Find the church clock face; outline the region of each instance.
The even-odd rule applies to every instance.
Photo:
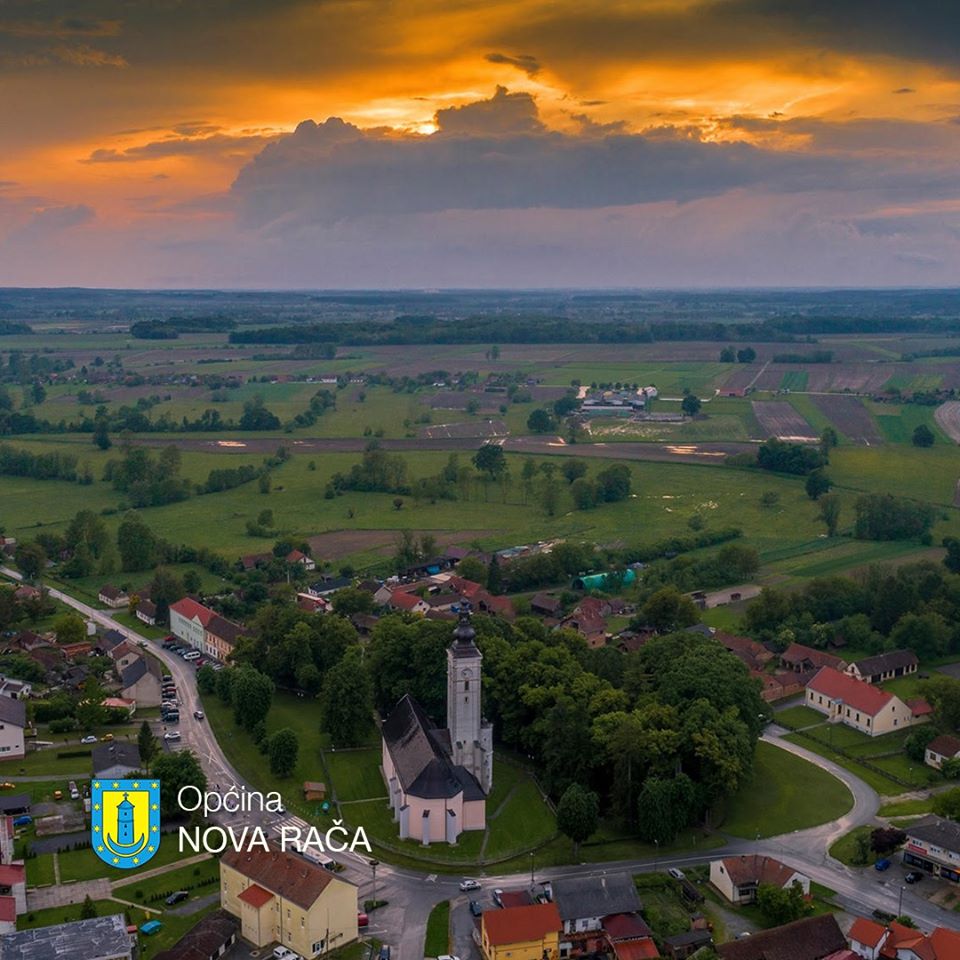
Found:
[[[461,679],[468,680],[472,678],[472,672],[469,668],[461,670]]]

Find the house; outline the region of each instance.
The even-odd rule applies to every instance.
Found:
[[[220,888],[222,909],[239,920],[242,937],[258,948],[277,942],[305,958],[313,958],[349,944],[357,939],[357,888],[328,870],[301,857],[272,846],[269,850],[254,848],[245,851],[228,848],[220,860]]]
[[[90,642],[79,642],[59,645],[59,648],[67,659],[74,659],[87,656],[94,650]]]
[[[820,960],[847,950],[847,942],[833,914],[829,913],[802,919],[774,928],[753,933],[750,937],[719,945],[716,949],[722,960]]]
[[[81,957],[85,960],[133,960],[136,954],[136,936],[129,933],[124,915],[119,913],[111,915],[28,929],[5,935],[0,943],[0,960],[74,960]]]
[[[898,696],[824,665],[806,685],[805,705],[827,716],[830,722],[839,722],[872,736],[878,736],[928,719],[929,705],[922,701],[906,704]]]
[[[307,592],[315,596],[321,597],[325,597],[330,595],[341,589],[352,586],[352,579],[347,577],[335,577],[331,575],[324,575],[319,580],[312,584],[307,588]]]
[[[0,697],[6,697],[19,700],[28,699],[32,693],[32,684],[26,681],[0,675]]]
[[[64,658],[61,650],[53,646],[40,646],[29,651],[27,655],[33,660],[42,666],[47,673],[51,673],[60,667]]]
[[[660,955],[653,937],[653,932],[640,915],[635,913],[611,915],[603,919],[603,930],[610,949],[617,960],[653,960]]]
[[[238,920],[222,909],[218,909],[204,918],[168,949],[155,955],[153,960],[214,960],[222,955],[237,941],[240,927]]]
[[[562,604],[558,598],[546,593],[537,593],[530,600],[530,608],[532,612],[542,616],[559,618],[562,613]]]
[[[924,763],[936,769],[940,769],[945,760],[960,758],[960,738],[947,734],[943,734],[936,737],[927,744]]]
[[[275,559],[272,553],[260,553],[256,554],[245,555],[240,558],[240,565],[243,570],[248,572],[270,563]]]
[[[127,715],[132,718],[136,710],[136,701],[128,699],[115,697],[107,697],[102,702],[102,706],[107,709],[125,710]]]
[[[14,590],[14,596],[18,601],[39,600],[42,596],[41,590],[30,585],[23,585]]]
[[[844,671],[849,675],[861,680],[874,684],[915,673],[919,662],[916,654],[911,650],[894,650],[857,661],[850,664]]]
[[[161,691],[162,670],[154,659],[143,656],[139,656],[120,671],[120,696],[125,699],[130,699],[134,700],[143,707],[150,707],[159,706],[162,700]]]
[[[113,662],[115,670],[119,673],[141,656],[139,650],[132,646],[127,641],[118,644],[108,651],[107,655]]]
[[[751,671],[762,671],[767,664],[776,656],[761,644],[748,638],[734,635],[719,630],[713,635],[727,651],[738,657]]]
[[[121,589],[109,584],[107,584],[100,588],[98,595],[98,600],[103,604],[108,607],[116,609],[126,607],[129,602],[129,597],[127,593]]]
[[[0,760],[19,759],[25,757],[25,747],[24,732],[27,724],[25,704],[20,700],[7,697],[0,697]]]
[[[851,927],[848,935],[852,952],[864,960],[880,960],[884,958],[896,958],[900,960],[956,960],[960,955],[960,931],[937,926],[928,936],[916,928],[905,926],[893,920],[887,927],[867,918],[857,918]]]
[[[157,612],[157,607],[150,599],[143,599],[137,605],[135,612],[136,618],[148,625],[152,626],[156,624]]]
[[[565,878],[552,881],[553,899],[557,906],[563,925],[564,940],[572,935],[602,930],[604,917],[617,914],[630,914],[640,910],[641,905],[632,877],[628,874],[613,874],[599,877]]]
[[[208,622],[204,632],[204,645],[203,649],[205,653],[221,661],[225,661],[231,657],[238,641],[245,634],[245,628],[241,625],[227,619],[218,614],[214,614]]]
[[[315,570],[316,564],[314,560],[298,549],[294,549],[287,554],[285,558],[286,563],[290,565],[298,565],[309,571]]]
[[[727,901],[735,905],[750,904],[756,901],[757,891],[760,885],[770,885],[785,889],[797,883],[805,895],[809,895],[810,879],[798,871],[769,856],[756,854],[736,856],[710,861],[710,882]]]
[[[813,672],[825,666],[841,671],[845,669],[846,663],[838,657],[820,650],[797,643],[791,643],[780,655],[781,664],[784,668],[801,673]]]
[[[463,604],[447,655],[447,728],[438,730],[415,699],[406,694],[382,724],[382,770],[388,791],[389,802],[402,839],[413,838],[424,844],[439,842],[454,843],[463,830],[483,830],[486,826],[486,798],[492,786],[493,755],[492,725],[481,716],[482,656],[477,648],[468,605]]]
[[[204,651],[204,632],[210,620],[214,616],[214,612],[190,597],[184,597],[169,606],[169,620],[171,632],[178,639],[198,650]]]
[[[695,928],[682,933],[664,938],[663,943],[664,949],[669,957],[673,960],[684,960],[700,949],[712,945],[712,936],[709,930]]]
[[[114,629],[107,629],[95,641],[97,650],[103,654],[109,655],[114,648],[122,644],[126,643],[126,636],[118,630]]]
[[[538,960],[557,957],[559,953],[559,936],[562,926],[557,907],[553,902],[542,903],[485,911],[480,917],[480,945],[485,960]]]
[[[93,777],[103,779],[121,779],[142,771],[142,766],[138,744],[131,742],[114,741],[107,743],[99,743],[92,748],[92,755]]]
[[[395,591],[391,596],[387,604],[391,609],[402,612],[416,613],[424,616],[431,608],[427,602],[416,594],[399,591]]]
[[[908,865],[917,867],[930,874],[960,883],[960,824],[930,815],[904,828],[907,834],[907,838],[903,854],[903,862]]]
[[[308,593],[300,592],[297,595],[297,607],[309,613],[326,613],[330,605],[328,601],[322,597],[318,597]]]

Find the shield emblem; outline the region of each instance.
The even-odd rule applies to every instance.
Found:
[[[157,779],[139,779],[94,780],[91,789],[91,842],[94,851],[100,859],[111,866],[121,869],[132,869],[143,865],[155,855],[160,843],[160,784]]]

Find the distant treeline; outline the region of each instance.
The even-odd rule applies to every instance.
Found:
[[[22,322],[7,320],[0,320],[0,335],[7,335],[30,334],[33,332],[32,328],[28,325]]]
[[[55,452],[35,454],[30,451],[0,443],[0,475],[22,477],[34,479],[58,479],[75,482],[78,478],[78,459],[74,455]]]
[[[149,320],[139,321],[131,325],[130,333],[134,338],[158,340],[176,339],[182,334],[190,333],[227,332],[235,329],[238,324],[235,320],[225,317],[176,317],[165,320]]]
[[[782,353],[773,355],[773,362],[784,364],[827,364],[833,362],[833,352],[828,350],[817,350],[807,353]]]

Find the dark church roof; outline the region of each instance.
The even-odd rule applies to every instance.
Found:
[[[462,791],[465,800],[481,800],[485,796],[477,781],[465,768],[453,764],[444,748],[444,731],[436,729],[420,705],[410,695],[405,695],[383,723],[382,734],[404,792],[423,799],[452,798]]]

